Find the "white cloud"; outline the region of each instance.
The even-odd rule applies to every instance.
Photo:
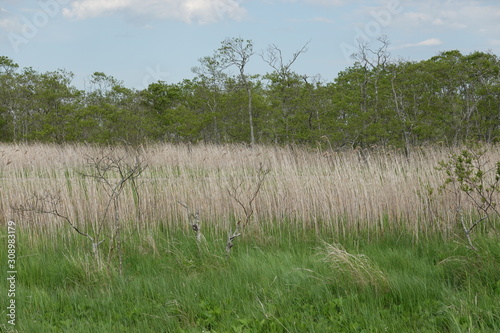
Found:
[[[445,23],[441,18],[436,18],[436,20],[435,18],[433,22],[432,20],[432,24],[437,26],[441,26],[446,24]]]
[[[246,13],[245,9],[241,6],[237,0],[108,0],[104,1],[100,0],[79,0],[72,3],[70,7],[65,9],[62,13],[69,18],[84,19],[92,17],[96,17],[120,12],[135,16],[151,17],[159,19],[173,19],[191,23],[191,22],[206,23],[216,22],[228,18],[235,20],[243,18]]]
[[[443,42],[439,39],[435,38],[431,38],[420,42],[418,43],[416,43],[412,46],[432,46],[441,45]]]
[[[442,29],[460,30],[467,29],[473,29],[477,31],[482,27],[488,26],[488,29],[498,29],[498,22],[500,19],[500,8],[499,4],[492,1],[464,0],[430,1],[424,1],[408,0],[404,1],[400,0],[401,4],[404,9],[404,13],[399,18],[399,24],[414,30],[415,27],[429,28],[438,27]]]
[[[420,47],[433,46],[437,46],[443,44],[443,43],[440,39],[436,38],[431,38],[415,43],[409,43],[398,46],[393,47],[390,49],[397,49],[415,47]]]

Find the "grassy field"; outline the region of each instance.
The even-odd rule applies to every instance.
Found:
[[[0,331],[39,332],[426,332],[500,332],[500,248],[495,220],[488,221],[474,231],[474,241],[478,251],[469,250],[456,216],[456,196],[449,192],[441,193],[437,190],[446,177],[435,167],[455,150],[441,147],[417,148],[408,157],[398,151],[381,149],[337,151],[291,147],[261,147],[198,145],[148,145],[133,149],[73,145],[0,145],[0,241],[0,247],[8,248],[8,220],[16,221],[16,327],[7,323],[8,292],[2,286]],[[120,194],[109,190],[120,182],[120,174],[113,168],[101,179],[97,161],[114,161],[125,168],[139,164],[148,167],[132,182],[126,182]],[[249,221],[228,255],[226,248],[229,231],[234,232],[237,220]],[[487,167],[500,160],[500,146],[490,146],[486,157]],[[198,212],[203,237],[197,241],[191,225],[194,212]],[[2,249],[0,279],[8,282],[7,252]],[[250,205],[263,170],[269,170],[255,199]],[[473,206],[462,204],[466,216],[474,216]],[[255,211],[250,216],[238,202]],[[97,251],[92,251],[92,243],[101,242]],[[86,235],[77,234],[70,224]]]
[[[199,249],[191,235],[165,230],[145,237],[137,235],[129,237],[124,247],[124,271],[120,275],[116,269],[98,270],[85,239],[75,234],[61,235],[56,242],[39,241],[29,246],[25,245],[22,232],[19,238],[17,296],[18,309],[16,329],[20,332],[420,332],[498,332],[500,328],[500,251],[497,240],[486,238],[479,239],[480,253],[474,253],[462,246],[436,238],[417,243],[405,236],[393,236],[369,242],[363,237],[337,239],[331,235],[318,242],[315,236],[296,238],[270,233],[268,241],[245,237],[235,246],[229,260],[224,256],[224,235],[207,235],[207,247]]]

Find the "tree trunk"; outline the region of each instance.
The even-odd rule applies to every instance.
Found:
[[[252,96],[251,87],[249,86],[247,87],[248,97],[248,107],[249,117],[250,133],[250,137],[251,145],[254,146],[255,144],[254,126],[253,121],[253,117],[252,100]]]

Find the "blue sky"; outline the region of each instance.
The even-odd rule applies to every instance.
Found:
[[[82,89],[92,73],[98,71],[108,74],[123,82],[127,87],[141,89],[158,80],[174,83],[194,76],[190,69],[197,65],[199,58],[212,55],[226,37],[239,37],[253,40],[255,54],[248,65],[249,73],[264,74],[272,70],[259,56],[271,43],[282,49],[285,62],[296,51],[309,41],[307,52],[301,55],[293,65],[292,70],[302,75],[320,75],[324,81],[332,81],[340,71],[351,65],[350,52],[361,41],[377,46],[377,36],[387,35],[391,43],[390,50],[393,59],[418,60],[427,59],[442,51],[456,49],[466,53],[478,50],[500,55],[500,1],[462,0],[429,1],[399,0],[184,0],[0,0],[0,55],[8,56],[22,67],[30,67],[43,72],[62,68],[75,73],[74,85]]]

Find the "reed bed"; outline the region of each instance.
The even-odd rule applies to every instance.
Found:
[[[289,147],[228,145],[147,144],[139,147],[131,153],[123,148],[114,148],[117,154],[127,155],[139,153],[148,167],[137,180],[138,197],[129,185],[119,198],[119,216],[124,226],[141,231],[159,227],[188,229],[187,213],[181,202],[200,214],[203,228],[226,229],[242,216],[242,210],[227,190],[237,189],[242,203],[249,200],[255,188],[258,170],[261,165],[270,171],[255,201],[255,211],[251,223],[255,228],[284,227],[300,230],[328,231],[342,235],[359,232],[381,233],[401,230],[408,231],[417,237],[438,233],[449,235],[456,231],[455,199],[451,193],[439,193],[435,190],[444,182],[444,173],[436,169],[439,163],[459,148],[449,148],[437,146],[416,148],[407,157],[401,151],[380,149],[337,151]],[[30,230],[51,232],[69,227],[62,220],[47,214],[21,214],[12,208],[23,206],[34,195],[58,195],[61,199],[57,211],[68,217],[82,230],[90,228],[102,218],[108,199],[106,190],[92,178],[82,175],[91,171],[86,157],[102,154],[103,147],[80,145],[15,144],[1,144],[0,149],[0,223],[14,218],[20,227]],[[500,160],[500,146],[488,146],[487,158],[493,163]]]

